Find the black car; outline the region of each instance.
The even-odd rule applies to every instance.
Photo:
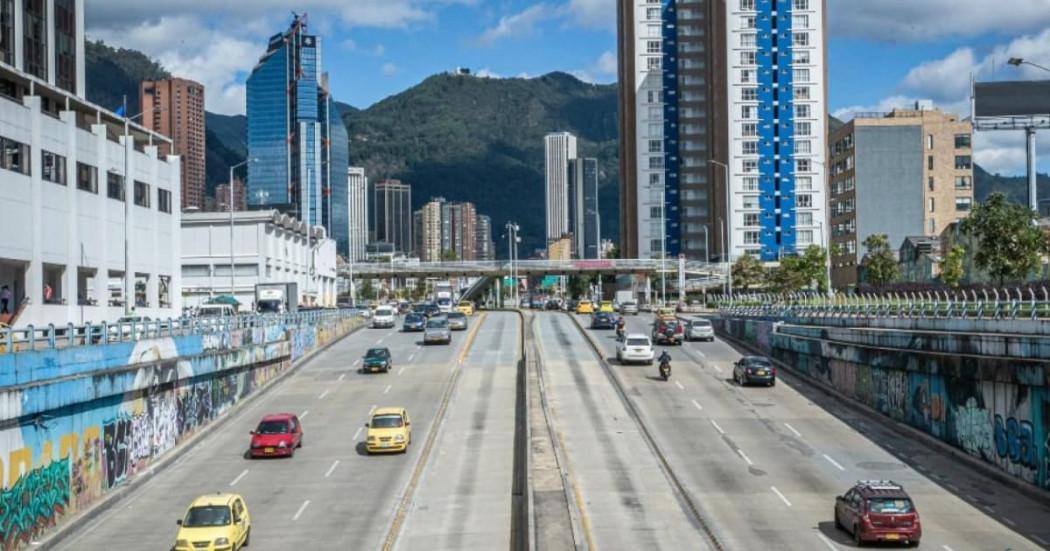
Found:
[[[392,367],[392,362],[390,350],[387,347],[369,349],[363,359],[363,371],[367,373],[376,372],[381,372],[388,373]]]
[[[429,303],[425,305],[425,314],[427,318],[430,318],[441,314],[442,313],[439,306],[433,303]]]
[[[412,305],[412,313],[424,316],[425,317],[427,313],[427,305],[424,303],[417,303]]]
[[[618,320],[613,316],[604,312],[600,312],[593,315],[591,323],[591,329],[615,329]]]
[[[545,310],[550,311],[557,311],[561,309],[561,306],[558,300],[554,299],[551,299],[546,302],[545,306]]]
[[[422,332],[425,328],[426,318],[424,315],[417,313],[410,313],[405,316],[403,323],[403,331],[408,332]]]
[[[776,368],[768,358],[759,356],[746,356],[738,360],[734,365],[733,378],[741,386],[754,383],[764,384],[768,386],[774,386],[776,381]]]

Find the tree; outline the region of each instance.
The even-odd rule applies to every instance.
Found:
[[[899,278],[899,266],[897,256],[892,249],[885,234],[871,234],[864,240],[863,245],[867,251],[863,258],[861,263],[863,267],[866,280],[876,287],[881,287]]]
[[[943,284],[950,288],[954,289],[958,288],[964,274],[963,265],[963,259],[965,255],[965,250],[962,246],[956,245],[951,248],[940,263],[941,273],[940,278]]]
[[[782,258],[779,266],[771,271],[769,275],[769,282],[775,290],[781,293],[793,293],[801,290],[810,284],[812,279],[808,277],[805,262],[802,257],[796,256],[787,256]]]
[[[801,268],[808,285],[816,281],[816,287],[820,293],[826,293],[828,284],[826,264],[828,260],[827,252],[823,247],[812,245],[803,252]]]
[[[588,275],[571,275],[568,280],[568,292],[571,297],[582,298],[589,298],[591,293],[591,287],[594,283],[596,277]]]
[[[376,294],[372,279],[366,279],[362,284],[359,293],[361,298],[367,300],[372,300],[376,298]]]
[[[760,285],[765,282],[766,276],[766,270],[762,262],[755,257],[750,255],[744,255],[737,260],[732,267],[732,274],[734,286],[742,291],[746,293],[751,287]]]
[[[458,259],[456,252],[451,250],[442,251],[441,258],[442,261],[457,261]]]
[[[1041,267],[1040,255],[1047,247],[1047,238],[1036,225],[1038,214],[1026,206],[1010,203],[1003,193],[993,193],[981,204],[977,205],[962,223],[961,229],[964,234],[975,239],[977,248],[973,257],[977,267],[988,272],[1001,287],[1007,279],[1022,280]]]

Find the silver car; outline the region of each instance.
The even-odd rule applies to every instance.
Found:
[[[687,340],[703,340],[712,342],[716,339],[713,327],[710,321],[705,319],[694,319],[689,321],[685,330]]]
[[[447,316],[449,327],[452,330],[466,330],[468,327],[468,321],[466,315],[461,312],[450,312]]]
[[[639,311],[638,306],[636,302],[623,302],[620,306],[619,310],[621,315],[638,315]]]
[[[424,344],[438,343],[447,344],[451,344],[451,333],[448,319],[444,318],[431,318],[427,323],[424,333]]]

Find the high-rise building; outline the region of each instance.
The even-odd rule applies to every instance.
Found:
[[[412,253],[414,248],[411,190],[411,186],[398,180],[385,180],[374,185],[372,201],[370,211],[373,217],[374,243],[387,243],[393,245],[395,253],[406,254]]]
[[[734,259],[746,253],[767,261],[775,261],[785,255],[800,253],[811,245],[827,246],[827,235],[820,235],[820,225],[827,221],[825,170],[824,163],[827,139],[824,0],[746,0],[731,3],[727,13],[728,45],[726,49],[729,80],[729,134],[731,186],[730,203],[730,255]]]
[[[215,210],[223,212],[228,212],[231,201],[230,196],[230,183],[216,185],[214,197]],[[232,202],[234,211],[242,211],[246,210],[246,202],[245,187],[243,181],[239,178],[235,178],[233,182],[233,195]]]
[[[600,222],[598,198],[598,169],[597,160],[593,158],[579,158],[570,161],[570,180],[571,228],[573,235],[575,257],[585,259],[595,259],[600,258]]]
[[[972,124],[954,115],[918,103],[914,109],[897,109],[889,113],[862,113],[832,133],[830,141],[830,238],[833,245],[832,281],[835,288],[848,288],[860,282],[859,266],[866,252],[862,242],[873,234],[885,235],[892,250],[897,251],[906,237],[938,237],[950,225],[968,216],[974,202],[973,173]],[[804,227],[809,220],[800,220],[799,225]],[[820,232],[824,225],[814,220]]]
[[[339,254],[349,252],[349,201],[347,193],[349,154],[348,137],[328,88],[327,73],[322,72],[320,38],[307,33],[306,16],[296,15],[289,29],[270,38],[267,49],[247,80],[248,156],[254,161],[248,164],[248,203],[251,208],[274,208],[290,214],[310,225],[324,225],[338,245]]]
[[[0,3],[0,61],[10,66],[81,98],[86,96],[84,33],[84,0],[27,0],[21,1],[5,0]]]
[[[475,259],[481,261],[488,261],[495,260],[495,244],[493,240],[492,225],[491,217],[487,215],[478,215],[476,226],[476,250]]]
[[[476,220],[477,214],[473,203],[467,202],[445,202],[441,208],[441,243],[442,255],[446,258],[469,261],[475,259],[476,243]]]
[[[349,250],[350,258],[356,261],[367,260],[367,246],[369,235],[368,222],[369,218],[368,207],[368,179],[365,174],[364,168],[358,167],[349,167],[348,172],[349,221],[350,226],[349,233],[350,246]]]
[[[444,198],[433,198],[416,213],[419,218],[419,233],[417,239],[419,244],[416,251],[422,262],[438,262],[442,260],[442,240],[443,230],[442,209],[444,202]]]
[[[670,257],[683,254],[690,258],[703,259],[720,256],[720,223],[726,218],[724,206],[724,171],[710,160],[727,163],[726,128],[727,93],[725,59],[725,2],[690,0],[652,2],[648,0],[618,0],[619,113],[620,135],[620,254],[627,258],[658,258],[665,253]]]
[[[182,165],[181,195],[183,208],[204,208],[206,180],[205,149],[205,90],[202,84],[186,79],[174,78],[162,80],[141,82],[139,87],[143,126],[171,138],[174,146],[161,145],[161,152],[166,155],[176,154],[180,157]]]
[[[575,136],[566,132],[548,134],[545,138],[545,194],[546,236],[548,240],[561,238],[563,234],[570,231],[569,222],[569,198],[568,194],[569,176],[569,161],[577,157],[577,140]]]

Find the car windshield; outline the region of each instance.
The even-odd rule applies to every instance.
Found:
[[[413,312],[419,313],[423,313],[427,310],[427,306],[422,304],[417,304],[412,307]]]
[[[868,500],[868,508],[869,512],[879,514],[908,513],[913,512],[913,506],[911,500],[904,498],[872,498]]]
[[[450,319],[454,319],[461,320],[466,319],[466,315],[460,312],[453,312],[448,315],[449,320]]]
[[[260,423],[256,430],[256,434],[286,434],[288,431],[288,423],[282,420],[278,421],[264,421]]]
[[[439,299],[438,301],[438,305],[442,305],[442,306],[451,304],[451,300],[449,299]]]
[[[423,321],[423,316],[415,313],[410,314],[406,315],[405,320],[406,323],[417,323]]]
[[[695,327],[710,327],[711,323],[709,321],[705,320],[696,320],[691,323]]]
[[[394,312],[390,309],[385,308],[381,308],[376,310],[376,315],[379,316],[392,316]]]
[[[365,356],[368,358],[380,358],[386,355],[386,350],[381,348],[372,348],[374,349],[369,349]]]
[[[650,346],[649,340],[642,338],[635,338],[633,339],[627,339],[627,346]]]
[[[446,319],[433,319],[427,322],[427,329],[437,329],[446,328],[448,323]]]
[[[400,415],[382,415],[373,417],[370,428],[399,428],[403,426],[403,421]]]
[[[750,358],[746,360],[746,365],[754,367],[769,367],[771,364],[767,359],[763,358]]]
[[[188,528],[225,526],[231,524],[231,515],[228,506],[209,506],[193,507],[189,510],[183,523],[183,526]]]

